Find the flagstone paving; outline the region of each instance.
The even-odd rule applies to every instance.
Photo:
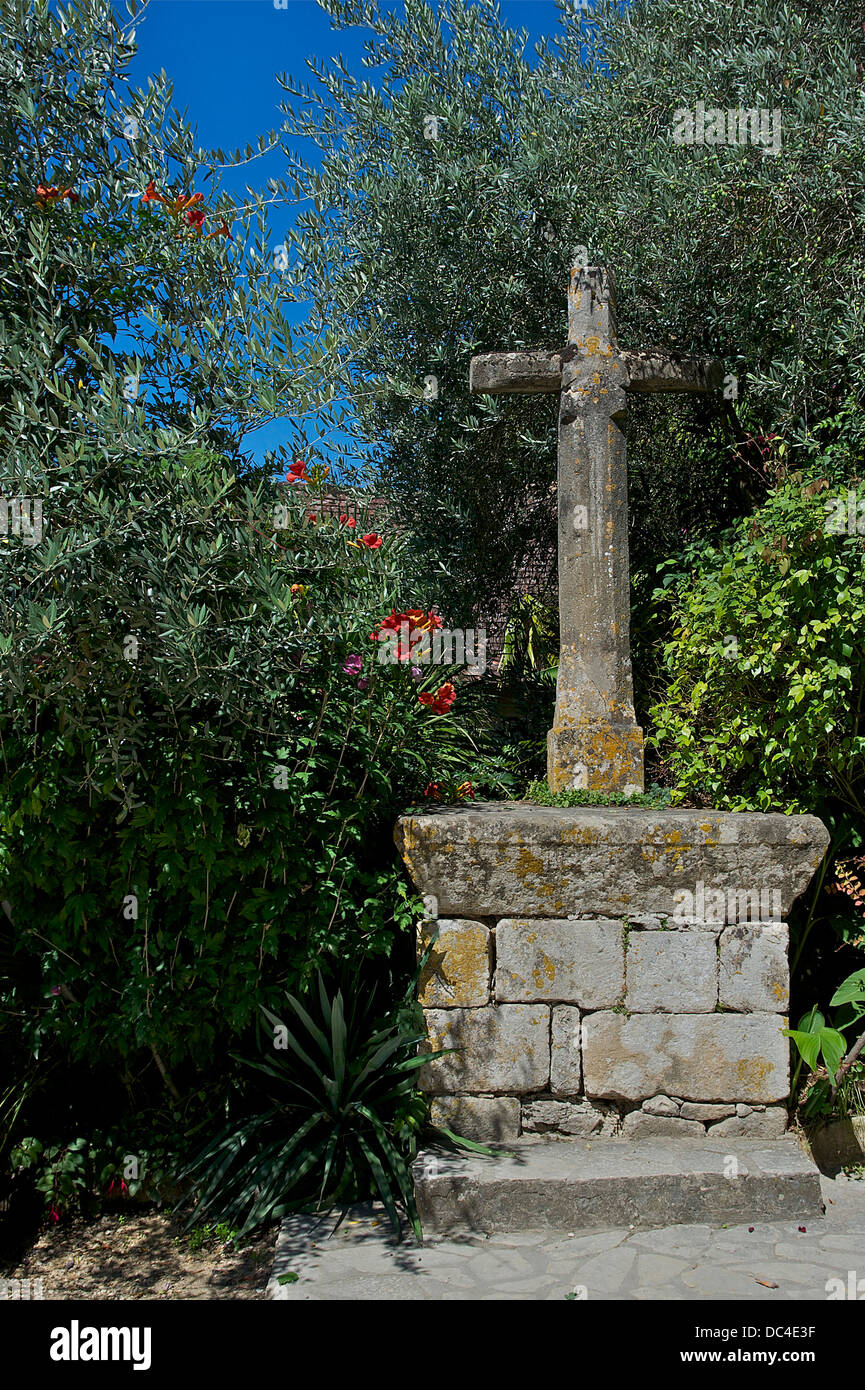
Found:
[[[376,1205],[354,1208],[333,1235],[334,1221],[296,1215],[283,1221],[267,1296],[279,1300],[552,1300],[574,1298],[617,1300],[828,1300],[827,1280],[842,1279],[845,1292],[862,1280],[858,1297],[865,1299],[865,1179],[843,1176],[821,1179],[827,1215],[805,1223],[805,1229],[790,1221],[715,1228],[703,1224],[658,1229],[614,1229],[577,1234],[541,1232],[434,1237],[419,1246],[411,1236],[399,1244],[382,1209]],[[297,1277],[280,1285],[287,1274]]]

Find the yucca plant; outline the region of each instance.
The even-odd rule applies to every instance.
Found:
[[[266,1057],[246,1062],[266,1078],[267,1107],[242,1121],[229,1124],[205,1147],[182,1176],[193,1179],[196,1199],[192,1220],[225,1220],[245,1231],[299,1209],[329,1209],[378,1193],[399,1236],[399,1209],[406,1214],[419,1240],[421,1232],[409,1167],[416,1151],[416,1136],[426,1117],[426,1103],[413,1084],[416,1070],[441,1052],[417,1055],[426,1034],[406,1027],[413,1013],[408,998],[391,1022],[382,1024],[373,1013],[374,991],[362,1003],[357,995],[347,1008],[340,988],[331,999],[319,973],[317,995],[308,1000],[309,1009],[292,994],[286,993],[291,1026],[264,1007],[260,1009],[269,1027],[261,1030]],[[474,1148],[478,1147],[442,1131],[447,1138]]]

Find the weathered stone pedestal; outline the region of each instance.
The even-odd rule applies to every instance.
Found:
[[[828,845],[828,833],[816,817],[614,807],[566,809],[507,803],[444,808],[398,822],[396,840],[418,890],[427,897],[430,916],[420,932],[419,950],[434,942],[420,986],[431,1050],[455,1049],[421,1071],[421,1084],[433,1097],[433,1120],[470,1138],[511,1143],[526,1135],[629,1139],[722,1141],[779,1139],[784,1135],[789,1082],[787,925],[784,921],[794,899],[805,889]]]

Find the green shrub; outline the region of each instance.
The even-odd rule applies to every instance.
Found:
[[[865,1066],[859,1059],[865,1047],[865,1033],[860,1030],[865,1015],[865,969],[860,968],[843,981],[830,999],[830,1007],[837,1009],[833,1027],[827,1026],[824,1015],[814,1005],[800,1021],[797,1029],[784,1029],[785,1035],[791,1038],[799,1054],[791,1088],[795,1097],[800,1068],[804,1060],[809,1070],[808,1080],[799,1101],[806,1118],[837,1112],[841,1117],[851,1113],[865,1113]],[[860,1035],[851,1042],[843,1034],[854,1027]]]
[[[58,1221],[72,1211],[91,1208],[99,1201],[134,1199],[142,1194],[159,1201],[161,1188],[172,1181],[166,1167],[166,1156],[160,1148],[137,1146],[135,1154],[127,1152],[117,1133],[95,1132],[88,1136],[79,1136],[66,1142],[47,1145],[33,1136],[24,1136],[13,1149],[10,1158],[11,1169],[16,1175],[27,1174],[42,1197],[50,1221]]]
[[[89,471],[83,458],[56,474],[41,543],[0,546],[0,898],[8,902],[9,972],[1,997],[30,1055],[46,1047],[138,1076],[148,1055],[176,1100],[183,1090],[171,1073],[183,1062],[206,1068],[219,1045],[248,1026],[260,1002],[271,1003],[330,959],[350,966],[388,951],[413,918],[391,839],[398,807],[462,758],[457,721],[420,704],[419,693],[444,683],[443,667],[426,667],[417,682],[407,663],[381,664],[369,635],[397,602],[418,606],[402,570],[402,541],[371,549],[336,521],[308,520],[317,504],[308,484],[282,490],[244,483],[212,457],[187,456],[149,475],[131,460]]]
[[[659,569],[666,572],[655,602],[673,607],[673,635],[664,652],[668,683],[650,710],[656,739],[676,779],[675,800],[696,793],[722,809],[828,813],[839,806],[861,819],[865,750],[862,710],[865,657],[860,637],[865,619],[865,538],[856,531],[832,530],[838,486],[817,469],[783,478],[754,516],[739,521],[718,540],[698,542]]]

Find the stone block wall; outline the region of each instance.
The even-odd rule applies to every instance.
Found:
[[[433,1097],[433,1120],[472,1138],[515,1139],[522,1133],[555,1132],[569,1135],[702,1136],[706,1133],[778,1137],[784,1132],[789,1046],[782,1033],[788,999],[787,928],[783,924],[750,922],[696,927],[653,916],[622,918],[574,917],[562,918],[441,919],[424,923],[418,941],[420,954],[431,946],[420,987],[431,1050],[456,1049],[422,1070],[420,1083]]]
[[[789,1082],[787,925],[780,919],[809,881],[828,843],[828,832],[816,818],[621,808],[560,810],[516,804],[449,808],[399,822],[396,840],[430,913],[419,934],[418,954],[429,953],[420,984],[430,1051],[453,1049],[421,1069],[421,1084],[433,1098],[433,1121],[475,1140],[509,1141],[525,1134],[775,1138],[784,1133]]]

